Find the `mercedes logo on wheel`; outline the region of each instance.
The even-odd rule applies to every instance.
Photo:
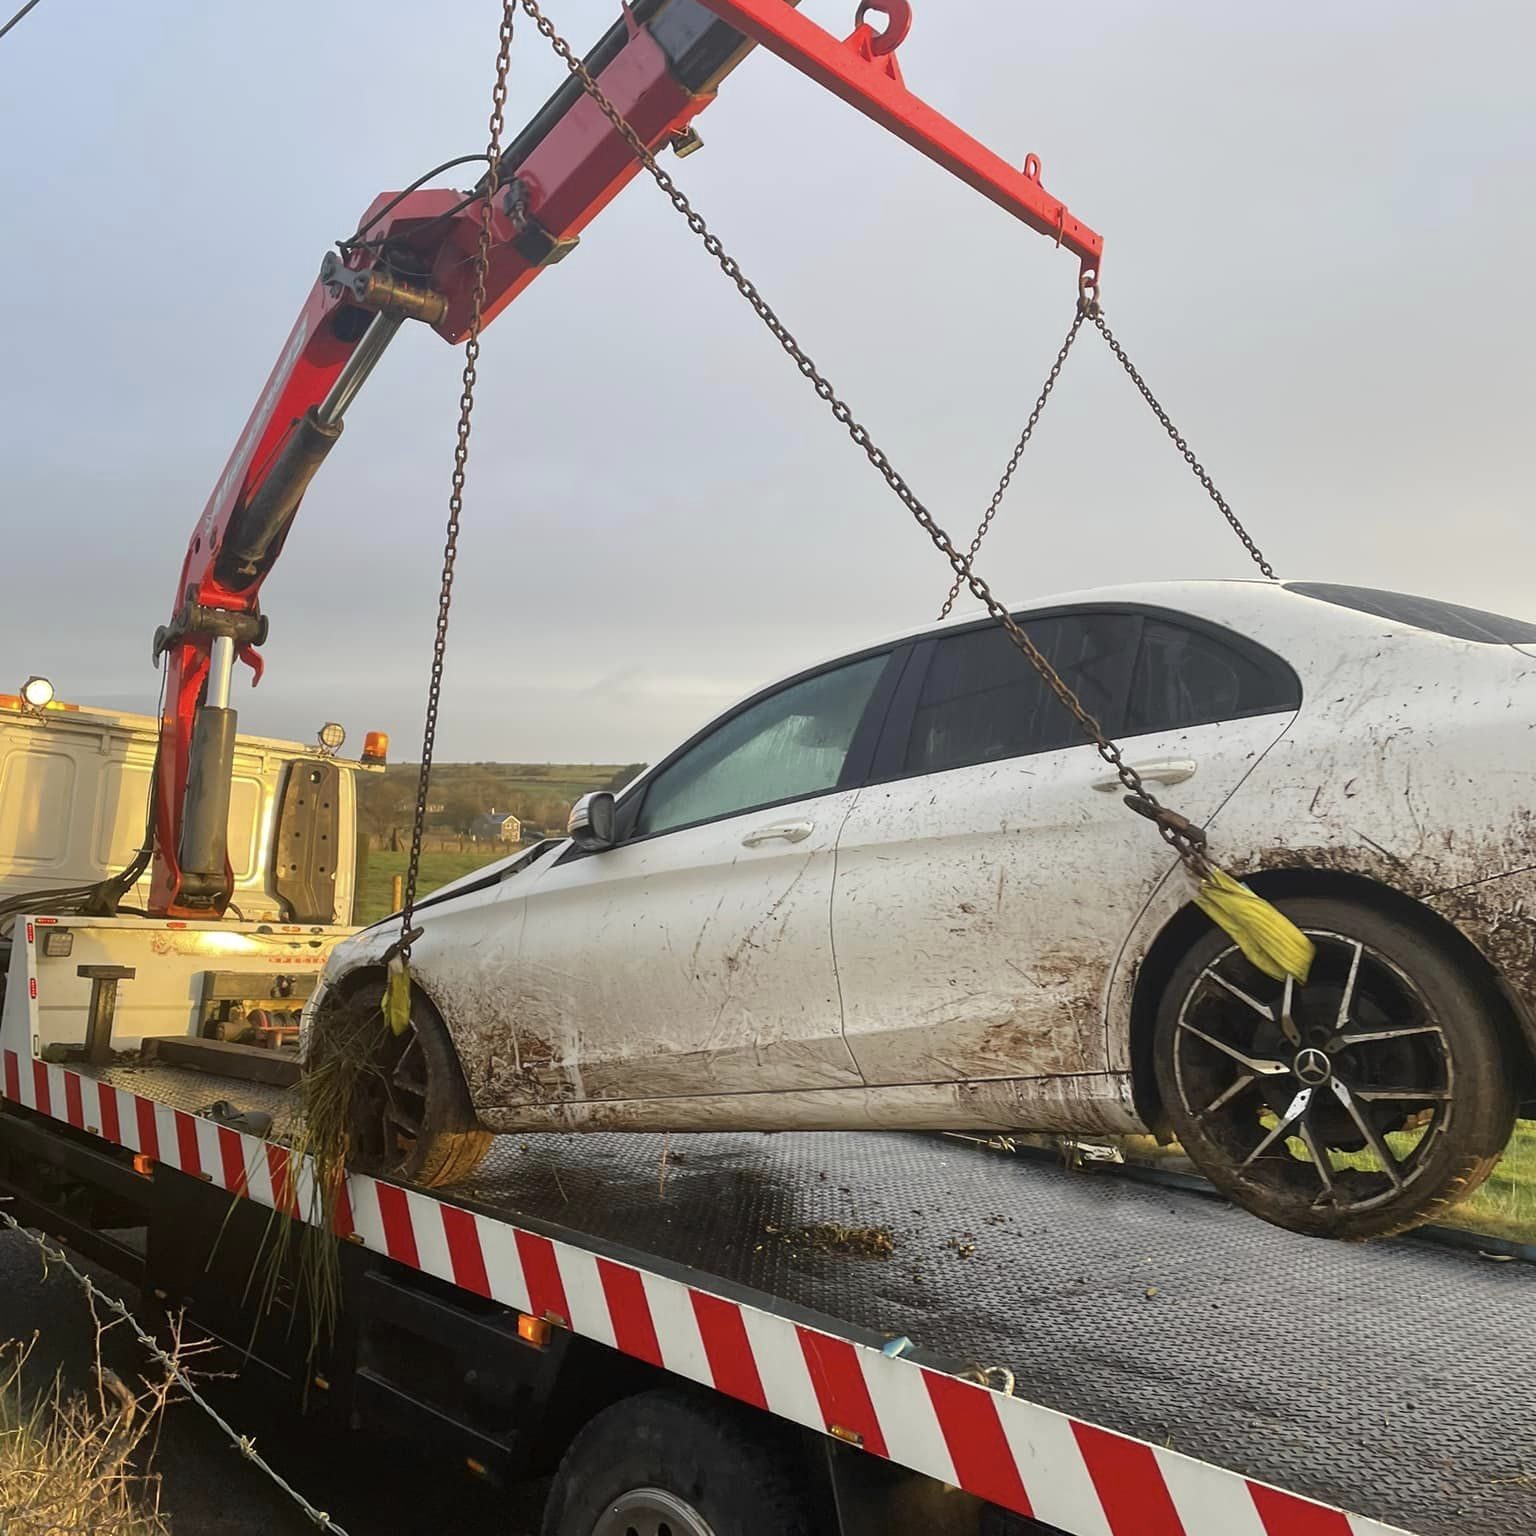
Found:
[[[1306,1048],[1298,1053],[1293,1064],[1293,1069],[1297,1078],[1305,1084],[1316,1086],[1327,1082],[1331,1075],[1331,1062],[1329,1057],[1323,1050],[1316,1048]]]

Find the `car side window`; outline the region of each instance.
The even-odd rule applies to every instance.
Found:
[[[1150,617],[1146,620],[1127,710],[1126,734],[1131,735],[1176,729],[1266,713],[1293,710],[1300,706],[1299,684],[1291,670],[1278,664],[1264,666],[1258,659],[1208,633]]]
[[[653,834],[734,814],[760,806],[830,791],[837,786],[858,726],[890,657],[881,654],[856,661],[793,684],[729,718],[656,774],[647,788],[634,829],[637,835]]]
[[[904,764],[907,773],[927,773],[1082,744],[1085,739],[1077,723],[1002,629],[993,626],[938,638],[918,699]],[[1085,705],[1111,734],[1117,728],[1141,622],[1135,615],[1091,612],[1021,620],[1029,636]]]

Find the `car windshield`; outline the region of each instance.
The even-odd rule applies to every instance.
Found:
[[[1486,643],[1518,644],[1536,642],[1536,624],[1452,603],[1377,589],[1324,583],[1286,583],[1288,591],[1457,639]]]

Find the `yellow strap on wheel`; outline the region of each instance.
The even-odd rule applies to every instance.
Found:
[[[402,1035],[409,1026],[411,1009],[411,985],[408,967],[401,956],[395,955],[388,963],[386,984],[383,1001],[383,1014],[393,1035]]]
[[[1236,942],[1245,957],[1266,975],[1278,981],[1291,977],[1305,984],[1316,951],[1312,941],[1277,908],[1220,869],[1212,866],[1201,882],[1194,898],[1196,905]]]

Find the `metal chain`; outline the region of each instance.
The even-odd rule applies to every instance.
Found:
[[[1104,319],[1101,311],[1095,306],[1090,317],[1112,352],[1155,415],[1167,434],[1264,576],[1270,580],[1276,580],[1276,573],[1264,555],[1214,483],[1211,477],[1177,429],[1132,362]]]
[[[466,470],[494,216],[493,200],[497,190],[515,6],[512,0],[503,0],[493,100],[488,126],[486,191],[482,202],[470,325],[466,343],[439,597],[410,850],[404,886],[399,954],[404,962],[410,958],[412,924],[439,709]]]
[[[990,502],[979,523],[967,552],[967,562],[973,561],[999,509],[1052,392],[1089,311],[1087,301],[1080,298],[1072,323],[1008,462]],[[957,573],[938,616],[940,620],[947,618],[952,610],[961,588],[963,578]]]
[[[90,1298],[100,1302],[110,1311],[125,1321],[140,1343],[187,1397],[213,1421],[244,1458],[259,1469],[298,1506],[314,1525],[337,1536],[347,1536],[345,1529],[326,1512],[313,1505],[271,1466],[257,1450],[253,1439],[236,1431],[205,1398],[178,1363],[175,1357],[141,1326],[122,1300],[103,1291],[85,1274],[73,1265],[63,1250],[50,1244],[20,1224],[8,1212],[0,1211],[0,1223],[23,1237],[40,1250],[46,1260],[67,1271]]]
[[[1205,835],[1200,829],[1161,804],[1074,693],[953,542],[836,391],[686,197],[540,9],[537,0],[517,0],[525,12],[617,132],[625,139],[644,167],[822,400],[938,549],[947,557],[957,578],[984,606],[1075,720],[1124,787],[1129,806],[1155,823],[1161,835],[1196,877],[1204,877],[1211,869],[1202,850]]]

